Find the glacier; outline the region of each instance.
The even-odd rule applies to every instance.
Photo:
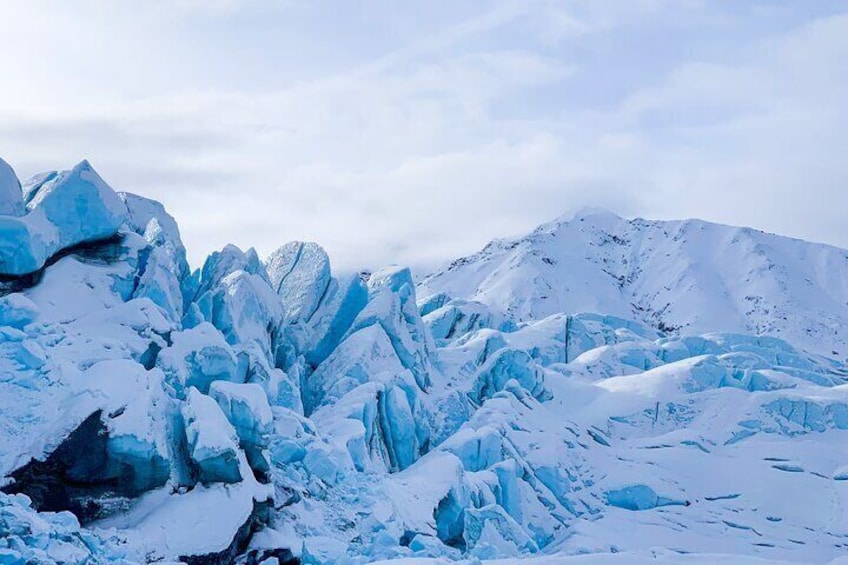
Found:
[[[126,209],[115,192],[100,178],[87,161],[82,161],[69,171],[47,173],[36,181],[25,183],[26,199],[26,213],[22,215],[13,213],[0,215],[0,275],[23,275],[32,273],[42,268],[47,260],[58,252],[72,246],[113,236],[126,220]],[[3,186],[3,207],[12,212],[19,211],[24,197],[16,198],[14,194],[16,183],[4,161],[0,166]]]
[[[555,220],[518,239],[498,240],[419,279],[402,265],[353,274],[336,274],[326,251],[317,242],[291,241],[264,258],[229,244],[192,270],[175,220],[157,201],[111,188],[86,160],[66,172],[47,172],[21,182],[8,164],[0,160],[0,563],[362,564],[527,563],[845,563],[848,544],[848,251],[756,231],[698,221],[658,222],[593,211]]]

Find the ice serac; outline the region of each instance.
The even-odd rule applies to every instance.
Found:
[[[223,381],[215,381],[210,388],[210,396],[216,401],[227,418],[234,427],[241,442],[261,448],[268,446],[270,434],[273,430],[273,415],[264,391],[259,385],[248,383],[240,384]]]
[[[323,404],[335,402],[358,386],[383,373],[398,374],[404,370],[395,353],[390,339],[381,326],[372,325],[351,334],[339,346],[305,381],[303,386],[304,406],[308,415]]]
[[[187,395],[187,400],[182,409],[189,455],[197,470],[199,480],[204,483],[213,483],[217,482],[234,483],[243,480],[239,470],[238,449],[238,439],[235,431],[215,400],[201,393],[196,388],[190,388]]]
[[[312,243],[292,242],[275,251],[266,263],[272,288],[279,294],[279,301],[282,306],[282,320],[280,325],[275,360],[277,366],[305,378],[327,358],[345,337],[358,314],[368,302],[368,290],[363,278],[357,275],[338,278],[332,276],[328,257],[323,249]]]
[[[0,275],[20,276],[42,269],[47,260],[60,251],[78,244],[107,238],[116,234],[127,218],[126,207],[118,196],[93,169],[87,161],[82,161],[71,170],[56,174],[28,194],[27,207],[28,212],[22,216],[0,215]]]
[[[369,302],[356,318],[349,332],[354,332],[362,328],[377,324],[381,326],[389,338],[396,354],[402,365],[412,373],[419,387],[424,391],[430,386],[432,367],[432,351],[434,347],[431,335],[427,332],[416,303],[415,288],[410,269],[401,267],[389,267],[372,273],[368,281]]]
[[[163,392],[161,373],[145,371],[143,367],[130,360],[111,360],[98,363],[73,378],[70,394],[66,399],[65,414],[46,414],[57,427],[47,445],[28,462],[18,461],[11,475],[14,481],[6,487],[7,492],[24,493],[30,496],[36,509],[51,511],[71,510],[84,522],[118,511],[127,501],[146,491],[164,485],[170,474],[171,452],[169,442],[168,400]],[[61,388],[61,381],[53,384]]]
[[[238,436],[240,447],[244,450],[251,468],[261,473],[267,473],[269,466],[265,450],[269,447],[271,435],[273,431],[273,414],[265,391],[260,385],[252,383],[237,384],[224,381],[217,381],[211,384],[209,395],[216,401]]]
[[[135,362],[126,359],[100,362],[85,373],[82,381],[97,383],[102,391],[113,389],[109,409],[103,419],[108,439],[106,445],[110,465],[117,468],[117,478],[126,486],[131,494],[136,495],[164,485],[170,477],[171,453],[171,423],[168,416],[170,403],[163,386],[163,375],[158,371],[148,371]],[[113,381],[107,385],[98,384],[109,379]],[[88,385],[85,389],[96,390],[96,386]],[[124,390],[118,391],[117,386]]]
[[[264,267],[253,249],[243,252],[235,246],[228,245],[220,252],[213,253],[205,262],[201,271],[196,276],[196,288],[193,293],[193,301],[197,307],[194,311],[199,318],[214,325],[233,348],[246,372],[267,383],[270,379],[285,380],[285,374],[270,375],[271,370],[275,365],[280,323],[282,319],[282,306],[278,297],[271,287]]]
[[[285,319],[289,323],[308,321],[316,310],[329,285],[331,277],[329,258],[323,248],[316,243],[295,241],[288,243],[271,254],[266,263],[266,267],[272,286],[282,301]]]
[[[186,252],[175,220],[165,210],[161,203],[131,193],[121,192],[119,196],[127,208],[128,214],[127,227],[144,238],[149,245],[140,258],[140,275],[133,295],[139,297],[147,297],[163,309],[170,318],[178,321],[182,319],[185,313],[185,303],[193,297],[184,296],[189,292],[184,287],[192,284],[189,266],[186,259]]]
[[[22,196],[22,190],[21,185],[14,171],[4,160],[0,159],[0,216],[22,216],[25,212]]]
[[[118,192],[119,196],[127,208],[128,213],[127,224],[137,233],[143,236],[150,243],[167,248],[174,257],[175,263],[179,268],[179,274],[181,278],[187,274],[186,252],[177,223],[160,202],[127,192]]]
[[[504,319],[502,315],[492,312],[490,308],[481,302],[458,299],[450,299],[444,294],[439,294],[419,302],[420,311],[424,321],[435,340],[448,341],[462,336],[477,329],[490,328],[509,331],[515,329],[514,323]]]
[[[377,470],[395,472],[409,467],[430,449],[431,433],[428,422],[429,416],[420,390],[409,372],[401,369],[397,372],[386,372],[375,375],[371,380],[360,385],[347,392],[336,401],[323,407],[314,413],[313,419],[335,442],[344,445],[355,468],[359,471]]]
[[[506,348],[499,351],[489,359],[479,371],[474,388],[473,396],[476,402],[481,403],[498,392],[505,389],[509,381],[514,379],[523,388],[536,398],[543,400],[550,397],[550,393],[545,387],[544,372],[534,361],[530,355],[524,351]]]
[[[359,276],[349,280],[336,292],[328,294],[317,315],[317,323],[307,328],[307,332],[315,332],[323,338],[304,341],[317,345],[306,348],[305,360],[321,360],[313,370],[307,367],[303,379],[302,395],[306,412],[310,414],[321,406],[338,402],[347,394],[361,385],[372,381],[385,383],[390,378],[410,376],[414,387],[421,391],[427,390],[431,380],[433,343],[416,307],[414,289],[408,269],[390,268],[371,275],[366,287]],[[324,348],[337,342],[329,356]]]
[[[117,195],[95,171],[87,161],[82,161],[71,170],[60,174],[54,179],[44,184],[27,204],[31,214],[39,214],[33,220],[43,218],[56,228],[59,248],[64,248],[77,243],[105,238],[114,235],[127,218],[126,207]]]
[[[193,328],[172,334],[172,344],[158,353],[157,365],[164,373],[168,383],[175,391],[181,397],[191,386],[203,392],[207,392],[213,382],[219,380],[236,382],[242,379],[235,353],[218,330],[207,321]]]
[[[166,316],[173,321],[180,321],[183,317],[184,305],[182,291],[179,276],[180,269],[173,256],[167,248],[155,246],[146,250],[142,257],[144,269],[140,272],[133,294],[134,297],[146,297],[162,309]]]
[[[322,363],[335,349],[368,301],[368,292],[367,285],[359,275],[353,275],[340,279],[332,279],[318,309],[309,321],[309,341],[304,353],[306,361],[315,368]]]
[[[465,514],[465,536],[470,549],[470,554],[479,557],[492,559],[507,556],[517,557],[522,554],[538,552],[538,548],[531,538],[521,527],[500,505],[488,505],[481,508],[472,508]]]

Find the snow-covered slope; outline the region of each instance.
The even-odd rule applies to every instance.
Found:
[[[543,225],[526,236],[510,240],[495,240],[479,253],[455,261],[444,269],[425,277],[418,286],[421,297],[444,292],[452,297],[478,300],[518,321],[540,319],[555,313],[589,312],[611,314],[644,322],[665,331],[694,334],[710,331],[750,332],[783,338],[805,349],[840,359],[848,358],[848,251],[829,246],[805,242],[749,229],[714,224],[698,220],[672,221],[625,220],[609,212],[588,211],[569,219],[560,219]]]
[[[115,563],[362,564],[382,560],[416,563],[805,563],[839,563],[848,548],[848,379],[840,330],[845,314],[845,252],[756,232],[695,222],[628,222],[610,215],[589,215],[544,226],[525,239],[497,243],[417,286],[409,269],[391,266],[367,275],[337,276],[324,249],[315,243],[289,242],[263,262],[254,251],[227,246],[191,271],[176,222],[159,203],[111,189],[86,162],[65,173],[47,173],[22,182],[0,161],[0,544],[0,563]]]

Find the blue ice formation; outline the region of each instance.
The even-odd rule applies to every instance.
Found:
[[[315,312],[330,283],[331,278],[329,258],[323,248],[313,242],[290,242],[277,250],[269,256],[266,265],[272,288],[280,297],[283,307],[283,318],[287,323],[308,322]]]
[[[197,468],[199,481],[207,484],[216,482],[235,483],[242,480],[238,455],[238,440],[236,432],[215,400],[201,393],[193,386],[188,392],[186,401],[182,408],[188,452],[191,460]]]
[[[104,563],[127,564],[132,563],[118,544],[108,542],[89,530],[81,528],[78,519],[70,512],[36,512],[31,506],[31,500],[23,494],[9,495],[0,492],[0,531],[3,535],[0,539],[0,563],[15,565],[29,563],[84,565],[92,563]]]
[[[26,186],[26,215],[0,214],[0,275],[24,275],[41,269],[48,260],[61,250],[80,244],[110,237],[116,234],[127,218],[126,207],[116,193],[104,182],[87,161],[83,161],[69,171],[51,173]],[[7,168],[3,163],[2,180],[2,197],[8,212],[19,212],[18,206],[14,202],[14,192]]]
[[[650,487],[643,484],[636,484],[608,491],[606,494],[607,502],[612,506],[634,511],[651,509],[664,506],[685,506],[689,504],[685,501],[660,496]]]
[[[172,344],[158,354],[157,365],[164,373],[168,382],[180,396],[190,387],[196,387],[199,391],[207,393],[213,381],[221,380],[235,382],[243,381],[243,377],[239,370],[237,358],[231,347],[217,329],[206,321],[196,327],[172,334]]]
[[[479,404],[505,388],[508,381],[514,380],[536,398],[542,400],[549,398],[550,394],[545,387],[544,372],[526,351],[506,348],[499,350],[479,369],[472,393],[472,398]]]
[[[0,216],[10,216],[19,217],[25,215],[25,209],[22,198],[21,185],[16,175],[11,167],[4,160],[0,159]]]

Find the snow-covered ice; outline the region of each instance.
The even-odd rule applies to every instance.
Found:
[[[462,563],[840,563],[848,549],[848,269],[848,251],[701,221],[655,222],[594,212],[550,222],[524,237],[500,240],[415,282],[410,269],[396,266],[354,275],[334,274],[328,254],[316,243],[291,242],[263,261],[254,250],[227,246],[192,272],[176,222],[158,202],[110,188],[85,161],[69,172],[40,174],[22,183],[0,160],[0,489],[0,563],[125,563],[167,562],[355,564],[388,561],[411,565]]]
[[[0,275],[24,275],[41,269],[47,260],[63,249],[79,244],[113,236],[125,221],[127,213],[126,207],[115,192],[104,182],[87,161],[83,161],[70,170],[46,176],[43,181],[27,186],[27,213],[19,217],[19,209],[13,198],[15,179],[5,163],[0,164],[0,181],[3,205],[10,214],[0,214]]]

